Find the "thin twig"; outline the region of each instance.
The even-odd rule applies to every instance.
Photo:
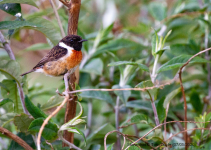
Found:
[[[182,71],[185,66],[188,65],[191,60],[197,56],[201,54],[210,50],[211,50],[211,48],[207,48],[209,49],[206,49],[202,51],[201,51],[193,56],[179,69],[179,74],[178,72],[179,76],[180,84],[183,97],[184,103],[184,111],[185,115],[184,116],[184,120],[187,121],[187,108],[186,97],[182,81]],[[187,144],[188,141],[188,135],[186,131],[184,139]],[[187,123],[185,123],[185,130],[187,130]],[[188,144],[187,146],[186,144],[185,149],[186,150],[188,149]]]
[[[49,0],[54,11],[56,18],[58,22],[58,26],[59,25],[62,37],[65,37],[65,33],[63,28],[62,25],[61,21],[56,8],[54,3],[53,0]]]
[[[171,140],[171,139],[181,133],[195,130],[210,130],[211,132],[211,129],[209,128],[192,128],[194,129],[190,129],[182,131],[173,135],[166,140],[167,141]],[[160,147],[161,145],[161,144],[157,146],[156,149]],[[185,145],[189,145],[191,143],[185,143]]]
[[[71,4],[65,0],[58,0],[66,6],[69,7]]]
[[[16,142],[25,149],[28,150],[35,150],[33,148],[29,146],[26,142],[19,137],[8,130],[0,126],[0,132],[4,135],[10,138],[14,141]]]
[[[156,88],[162,88],[167,85],[169,85],[173,82],[174,82],[176,78],[172,79],[171,81],[164,84],[152,86],[153,87],[139,88],[130,88],[116,89],[84,89],[72,91],[69,92],[69,94],[77,93],[81,92],[92,91],[105,91],[109,92],[114,91],[126,91],[130,90],[135,91],[143,91],[150,90]]]
[[[69,88],[68,79],[69,73],[67,73],[64,75],[65,89],[65,98],[62,103],[58,106],[56,110],[47,117],[44,121],[39,131],[37,141],[37,149],[40,150],[41,150],[40,143],[41,135],[43,131],[45,126],[52,117],[59,112],[69,99],[69,93],[68,95]]]
[[[115,122],[116,130],[119,131],[119,106],[120,100],[119,96],[117,96],[115,110]],[[117,134],[117,143],[116,141],[117,149],[120,150],[121,148],[121,141],[120,136],[121,135]]]
[[[166,124],[178,122],[182,122],[186,123],[184,122],[191,123],[207,123],[211,121],[204,122],[200,122],[190,121],[171,121],[164,123],[160,124],[149,131],[143,136],[134,142],[125,149],[126,150],[130,147],[130,146],[135,144],[141,140],[153,131],[158,128]]]
[[[127,137],[128,136],[116,130],[112,131],[111,131],[106,134],[104,138],[104,149],[107,150],[106,144],[107,146],[106,141],[106,140],[108,136],[109,135],[115,132],[119,133],[121,135],[129,140],[129,138]],[[124,147],[124,143],[122,147],[121,149],[125,148]],[[132,142],[131,139],[130,141]],[[141,149],[140,146],[139,148]]]
[[[10,58],[10,59],[15,60],[15,56],[9,44],[7,43],[9,42],[6,42],[2,33],[1,32],[0,30],[0,41],[3,45],[5,50],[6,50]]]

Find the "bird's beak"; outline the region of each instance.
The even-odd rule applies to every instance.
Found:
[[[81,43],[88,40],[85,39],[83,39],[79,41]]]

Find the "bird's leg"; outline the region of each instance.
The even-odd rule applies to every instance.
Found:
[[[64,76],[65,88],[65,92],[62,93],[67,96],[68,95],[69,95],[70,90],[69,89],[69,85],[68,78],[70,74],[68,71]]]

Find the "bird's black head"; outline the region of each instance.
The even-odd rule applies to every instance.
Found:
[[[82,43],[85,41],[88,41],[83,39],[79,36],[77,35],[69,35],[65,37],[59,42],[62,42],[68,46],[72,47],[74,50],[80,51],[82,47]]]

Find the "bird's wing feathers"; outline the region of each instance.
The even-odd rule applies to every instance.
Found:
[[[40,68],[42,68],[44,64],[51,61],[55,61],[61,58],[67,54],[68,50],[65,48],[61,47],[57,45],[58,46],[55,46],[50,52],[49,51],[47,55],[43,57],[40,61],[33,69]]]

